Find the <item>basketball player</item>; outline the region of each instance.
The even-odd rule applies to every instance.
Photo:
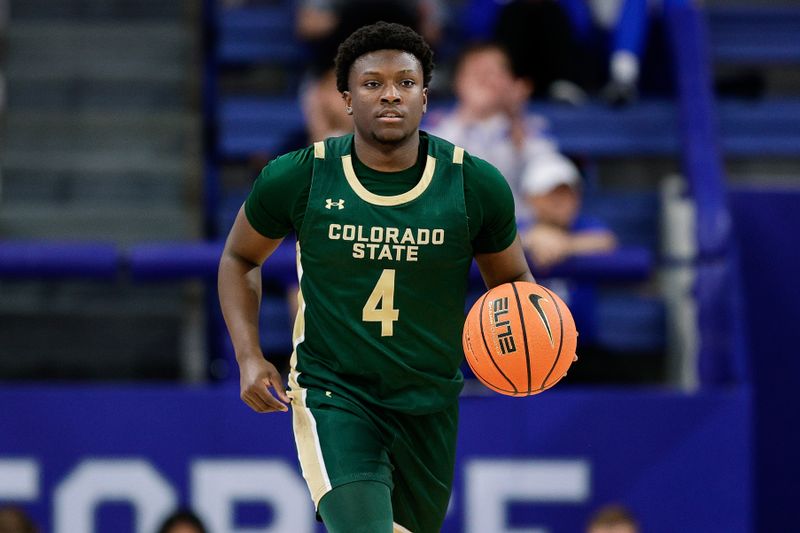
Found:
[[[488,287],[515,280],[533,281],[516,234],[513,197],[505,179],[490,165],[443,140],[418,130],[426,106],[433,65],[431,49],[416,32],[397,24],[378,23],[359,29],[341,44],[336,60],[337,85],[344,98],[343,112],[353,116],[354,132],[277,158],[263,169],[230,232],[219,268],[219,295],[240,368],[241,399],[256,412],[286,411],[290,401],[300,464],[318,512],[328,531],[336,533],[438,532],[444,520],[453,479],[462,357],[461,340],[468,272],[473,256]],[[260,267],[289,232],[296,232],[300,293],[287,393],[277,369],[265,359],[259,347],[258,314],[261,294]]]

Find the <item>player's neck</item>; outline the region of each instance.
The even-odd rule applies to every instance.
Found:
[[[354,137],[354,146],[358,159],[369,168],[381,172],[393,172],[405,170],[415,165],[417,161],[420,140],[418,131],[402,142],[394,144],[384,144],[367,141],[356,133]]]

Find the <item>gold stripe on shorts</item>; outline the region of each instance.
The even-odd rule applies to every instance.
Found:
[[[302,471],[316,508],[321,498],[332,488],[325,466],[316,426],[316,422],[311,411],[307,406],[306,401],[307,390],[300,388],[287,393],[292,397],[293,419],[293,426],[297,450]]]

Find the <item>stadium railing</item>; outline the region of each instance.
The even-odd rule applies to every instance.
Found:
[[[709,43],[706,24],[702,12],[690,0],[668,0],[665,4],[665,18],[672,54],[678,93],[682,165],[695,213],[695,254],[686,260],[692,272],[697,319],[698,346],[695,354],[687,354],[697,358],[685,367],[696,369],[697,376],[687,382],[704,386],[746,383],[748,379],[742,339],[743,323],[737,302],[741,297],[741,287],[736,275],[736,257],[731,234],[731,217],[727,206],[720,136],[717,129],[715,100],[712,92]]]

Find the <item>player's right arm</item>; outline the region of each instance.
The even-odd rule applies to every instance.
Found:
[[[273,364],[266,360],[260,348],[259,327],[259,312],[262,292],[261,277],[261,266],[274,251],[289,231],[299,229],[298,213],[304,212],[313,164],[313,150],[307,149],[291,153],[276,159],[264,168],[257,180],[250,195],[238,214],[226,242],[220,262],[218,277],[218,291],[223,314],[234,348],[240,372],[240,396],[245,403],[257,412],[287,411],[287,406],[279,400],[289,403],[280,374]]]
[[[279,399],[289,402],[280,374],[274,365],[265,359],[260,348],[258,324],[262,290],[261,277],[261,265],[278,246],[283,239],[272,239],[262,236],[250,224],[241,208],[225,245],[220,262],[218,276],[218,288],[221,307],[234,348],[240,372],[240,396],[254,411],[261,412],[287,411],[287,407],[270,393],[269,388],[274,389]]]

